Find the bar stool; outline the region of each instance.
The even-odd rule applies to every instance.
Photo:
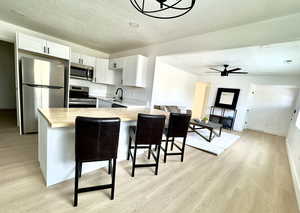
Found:
[[[120,122],[120,118],[99,118],[77,117],[75,123],[75,163],[76,161],[75,169],[75,180],[74,201],[74,205],[76,208],[78,201],[78,193],[80,193],[111,188],[111,200],[114,200],[115,181],[116,167],[116,163],[118,147],[119,140]],[[109,161],[109,173],[112,177],[112,183],[110,184],[95,186],[84,188],[78,188],[78,181],[80,176],[81,178],[82,163],[90,162],[94,162],[97,161]],[[113,166],[110,164],[113,160]]]
[[[129,143],[127,159],[128,160],[132,157],[132,177],[134,177],[135,172],[135,168],[142,167],[155,167],[155,175],[159,174],[158,173],[159,158],[161,142],[165,121],[166,116],[162,115],[156,115],[138,114],[137,126],[130,127],[129,132]],[[148,149],[148,159],[150,159],[151,154],[156,162],[153,164],[136,164],[137,149]],[[157,146],[158,148],[156,155],[151,148],[151,144]],[[135,149],[132,155],[131,149]]]
[[[184,158],[185,144],[189,126],[189,123],[191,118],[191,114],[174,113],[170,113],[168,128],[164,130],[164,135],[166,136],[166,140],[162,140],[165,142],[165,148],[161,147],[164,153],[164,163],[166,163],[167,157],[169,155],[181,155],[181,161],[182,163]],[[172,151],[174,146],[181,152],[172,152],[168,152],[168,146],[169,142],[172,142],[171,147],[171,151]],[[183,138],[182,147],[179,147],[175,142],[175,138]],[[171,139],[171,140],[168,139],[172,138]]]

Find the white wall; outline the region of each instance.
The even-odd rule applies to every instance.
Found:
[[[14,45],[11,43],[0,41],[0,109],[16,109],[15,89],[14,72]]]
[[[300,84],[300,76],[258,76],[260,75],[254,76],[244,76],[246,75],[238,76],[234,76],[232,75],[227,77],[223,77],[214,75],[209,76],[201,76],[199,81],[210,83],[211,87],[210,86],[209,97],[207,107],[207,113],[209,113],[209,107],[214,105],[215,100],[218,88],[236,88],[241,90],[239,98],[237,105],[237,110],[238,112],[235,123],[234,130],[241,131],[244,129],[245,122],[247,114],[248,102],[249,97],[251,90],[251,84],[272,85],[282,85],[282,86],[286,85],[298,87]]]
[[[182,70],[169,65],[158,60],[157,61],[155,71],[153,87],[152,98],[152,105],[173,105],[185,107],[191,109],[193,104],[194,93],[195,87],[196,82],[199,81],[199,76],[186,72]]]
[[[300,93],[297,99],[297,101],[294,108],[295,108],[296,112],[291,122],[288,135],[286,139],[287,143],[288,156],[289,158],[291,170],[292,175],[298,202],[299,208],[300,206],[300,156],[300,129],[296,127],[296,121],[298,116],[300,116]]]
[[[249,129],[256,130],[276,135],[283,136],[287,135],[291,119],[293,108],[295,104],[297,96],[299,95],[299,88],[286,86],[259,85],[253,85],[249,98],[248,108],[247,115],[247,123],[246,128]]]

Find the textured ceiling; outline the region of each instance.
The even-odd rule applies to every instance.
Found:
[[[290,42],[275,44],[264,46],[258,46],[234,49],[216,51],[202,52],[190,54],[186,54],[160,57],[162,61],[179,68],[197,74],[205,74],[212,71],[207,68],[213,67],[211,68],[223,69],[223,64],[229,64],[233,68],[240,67],[242,70],[254,75],[272,75],[276,74],[283,75],[300,75],[300,41],[293,42]],[[287,60],[293,60],[288,64]]]
[[[137,12],[132,6],[129,0],[0,0],[0,19],[21,26],[90,47],[109,53],[135,48],[185,37],[214,31],[255,22],[299,12],[300,10],[300,0],[253,0],[249,1],[243,0],[197,0],[194,9],[188,14],[180,18],[172,20],[160,20],[147,17]],[[131,27],[129,23],[137,23],[139,27]]]

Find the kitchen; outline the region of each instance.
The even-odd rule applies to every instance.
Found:
[[[21,134],[37,132],[38,127],[37,118],[38,117],[37,110],[40,107],[64,107],[77,108],[81,107],[96,108],[143,108],[150,104],[141,94],[146,88],[147,59],[145,56],[137,55],[113,59],[106,59],[72,52],[70,47],[17,32],[16,37],[16,62],[16,76],[17,106],[18,124]],[[61,92],[50,92],[59,89],[55,87],[60,87]],[[46,75],[48,80],[44,83]],[[29,86],[31,90],[26,89]]]

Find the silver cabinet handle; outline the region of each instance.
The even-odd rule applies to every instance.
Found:
[[[50,48],[48,46],[47,50],[48,48],[48,54],[50,54]]]
[[[44,53],[48,53],[46,51],[46,46],[44,46]]]

